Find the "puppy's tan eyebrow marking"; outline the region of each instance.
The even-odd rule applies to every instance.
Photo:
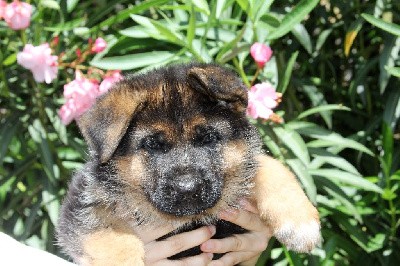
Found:
[[[213,128],[217,131],[221,133],[223,135],[228,136],[231,134],[232,130],[231,126],[229,122],[224,120],[216,119],[207,120],[204,116],[196,116],[191,119],[190,119],[185,122],[184,131],[185,138],[189,140],[196,136],[197,132],[196,133],[196,129],[200,127],[209,128]]]
[[[142,124],[138,125],[137,128],[133,134],[135,138],[141,138],[157,133],[163,133],[166,138],[170,141],[171,141],[175,140],[176,136],[175,130],[176,132],[176,130],[172,124],[161,121],[157,121],[157,122]]]

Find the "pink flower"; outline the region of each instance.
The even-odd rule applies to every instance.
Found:
[[[34,46],[30,44],[26,44],[22,52],[17,53],[17,62],[25,68],[29,69],[33,73],[34,79],[38,82],[42,82],[44,81],[48,84],[52,82],[57,76],[58,68],[58,57],[51,55],[51,50],[47,42],[38,46]]]
[[[99,95],[98,90],[99,85],[97,80],[93,80],[85,78],[85,76],[80,71],[76,71],[75,74],[75,80],[71,81],[71,82],[64,85],[64,97],[68,99],[71,98],[78,98],[83,96],[92,98],[93,100]]]
[[[27,28],[30,24],[30,22],[32,7],[30,4],[18,1],[19,0],[14,0],[12,3],[8,4],[2,14],[6,22],[10,28],[14,30],[18,30]]]
[[[256,42],[256,43],[253,44],[250,49],[251,56],[253,57],[259,68],[263,68],[265,64],[269,61],[272,55],[272,49],[268,46],[264,44]]]
[[[73,99],[69,99],[60,109],[59,111],[59,115],[63,124],[66,125],[70,123],[75,117],[76,109],[75,102]]]
[[[107,46],[107,44],[105,40],[102,38],[100,37],[96,39],[92,47],[91,51],[95,53],[99,53],[103,51]]]
[[[61,117],[61,121],[65,124],[69,124],[72,120],[77,118],[83,114],[87,110],[92,106],[96,99],[99,95],[99,85],[97,80],[91,80],[84,77],[80,71],[76,71],[76,75],[75,79],[69,83],[64,85],[64,97],[66,98],[66,102],[59,111],[59,116]]]
[[[1,20],[4,16],[5,10],[7,6],[7,2],[2,0],[0,0],[0,18]]]
[[[265,82],[264,83],[253,85],[248,93],[249,99],[247,110],[247,114],[256,120],[259,117],[265,119],[269,119],[273,114],[273,110],[278,104],[280,102],[281,94],[276,92],[275,88],[269,83]]]
[[[113,70],[115,71],[111,71],[104,76],[103,78],[104,78],[99,87],[99,91],[100,95],[105,93],[106,92],[111,88],[114,83],[122,79],[121,71],[119,70]]]

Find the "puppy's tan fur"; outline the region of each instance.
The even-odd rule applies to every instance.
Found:
[[[78,125],[91,150],[91,160],[75,175],[64,203],[58,230],[59,241],[67,253],[82,265],[144,265],[144,249],[142,240],[134,234],[143,226],[168,226],[172,228],[182,228],[191,223],[214,224],[218,222],[218,213],[228,208],[239,206],[238,200],[244,196],[255,201],[262,221],[268,226],[276,237],[289,248],[301,252],[308,252],[320,242],[318,211],[309,201],[293,175],[281,162],[261,153],[261,144],[255,128],[246,120],[247,90],[239,79],[232,73],[218,66],[194,64],[175,67],[122,81],[79,119]],[[215,171],[207,175],[207,182],[221,185],[220,194],[215,202],[197,212],[187,213],[175,213],[160,209],[159,202],[165,203],[169,195],[148,189],[160,185],[156,181],[170,182],[175,178],[176,172],[160,174],[168,166],[181,167],[182,162],[186,164],[191,151],[190,167],[202,167],[202,171]],[[171,143],[171,151],[157,151],[163,162],[154,165],[154,155],[142,147],[143,139],[154,133],[162,132],[167,142]],[[211,127],[223,137],[213,147],[196,143],[201,127]],[[207,188],[211,192],[189,207],[206,204],[214,190]],[[170,199],[166,207],[173,206],[180,210],[183,203]],[[202,190],[210,185],[202,182]],[[159,116],[168,117],[167,122]],[[177,98],[181,106],[176,106]],[[195,174],[192,179],[200,179]],[[160,196],[153,200],[152,195]],[[191,173],[185,172],[186,177]]]

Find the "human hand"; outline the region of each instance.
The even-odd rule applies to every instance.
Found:
[[[243,210],[231,209],[226,210],[220,213],[219,218],[231,222],[240,226],[245,229],[249,230],[249,232],[242,234],[238,234],[221,239],[212,239],[208,240],[199,247],[203,252],[212,253],[228,253],[217,260],[212,261],[207,265],[217,266],[234,265],[238,264],[243,265],[255,265],[261,253],[265,250],[272,235],[269,229],[261,220],[259,216],[258,211],[255,205],[246,200],[242,200],[241,203]]]
[[[149,230],[139,232],[135,233],[141,238],[144,243],[145,255],[145,265],[150,265],[154,266],[161,265],[165,266],[196,265],[207,265],[212,259],[213,254],[208,252],[203,253],[199,255],[185,258],[180,260],[168,260],[167,258],[183,251],[199,245],[210,239],[215,233],[215,226],[206,226],[187,232],[181,233],[160,241],[155,240],[171,231],[175,228],[166,226],[155,230]]]

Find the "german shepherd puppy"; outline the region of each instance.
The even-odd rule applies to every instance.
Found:
[[[239,208],[238,199],[247,198],[256,202],[261,218],[271,229],[275,237],[289,248],[301,252],[307,252],[320,242],[320,225],[317,211],[307,198],[292,173],[280,163],[262,153],[260,138],[256,129],[246,118],[247,88],[235,74],[229,70],[213,64],[201,64],[194,63],[165,67],[143,74],[130,76],[119,82],[78,120],[78,125],[89,147],[90,158],[81,171],[75,173],[63,204],[57,232],[59,243],[65,252],[79,263],[94,265],[143,265],[144,251],[142,241],[132,232],[139,227],[172,224],[178,229],[169,235],[211,224],[216,225],[219,238],[246,231],[236,225],[218,220],[217,216],[220,211],[231,207]],[[175,259],[200,253],[199,247],[171,257]]]

